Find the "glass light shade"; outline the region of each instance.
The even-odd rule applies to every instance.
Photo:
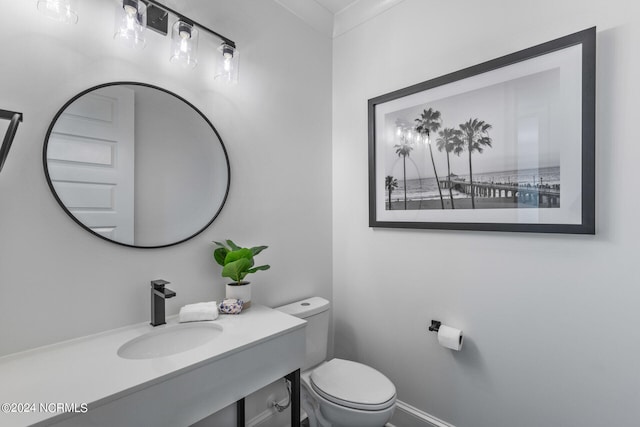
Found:
[[[142,48],[146,45],[145,33],[147,22],[147,8],[143,1],[136,0],[116,0],[117,4],[115,15],[115,26],[114,39],[118,40],[128,46],[135,48]]]
[[[219,56],[216,62],[216,69],[214,77],[215,79],[231,83],[238,83],[239,52],[236,48],[228,44],[224,43],[218,48]]]
[[[78,22],[77,5],[77,0],[38,0],[37,5],[37,9],[46,16],[54,20],[61,22],[74,24]]]
[[[197,64],[197,52],[199,32],[195,26],[187,22],[178,20],[172,27],[171,38],[171,51],[170,62],[180,64],[186,67],[194,68]]]

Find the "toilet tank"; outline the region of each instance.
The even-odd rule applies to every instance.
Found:
[[[320,297],[313,297],[282,306],[275,309],[307,321],[306,330],[306,346],[305,365],[302,370],[306,370],[319,364],[326,360],[327,352],[329,325],[329,310],[330,304],[328,300]]]

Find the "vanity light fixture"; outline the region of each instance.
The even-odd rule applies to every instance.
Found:
[[[74,24],[78,22],[77,4],[77,0],[38,0],[37,5],[37,9],[46,16],[52,19],[60,22]]]
[[[197,52],[199,31],[194,25],[189,22],[181,20],[177,20],[172,27],[171,44],[171,51],[170,62],[174,63],[178,63],[186,67],[194,68],[197,64]]]
[[[239,54],[235,42],[205,26],[154,0],[139,0],[147,3],[148,27],[160,34],[167,36],[169,15],[177,16],[177,21],[172,27],[172,40],[170,62],[179,63],[186,66],[195,67],[197,63],[197,48],[199,31],[206,32],[221,40],[221,44],[216,53],[216,67],[214,78],[233,83],[238,82],[238,66]]]
[[[147,25],[147,6],[143,1],[137,0],[116,0],[118,5],[115,11],[115,22],[114,39],[120,41],[129,47],[138,48],[144,48],[146,43],[145,32]]]
[[[171,49],[170,62],[179,63],[187,67],[194,67],[198,64],[197,51],[200,30],[206,32],[221,40],[221,45],[217,48],[214,75],[214,79],[237,84],[239,65],[239,52],[234,41],[164,5],[155,0],[116,0],[114,38],[131,47],[138,48],[144,48],[146,44],[146,28],[151,29],[164,36],[168,35],[169,18],[172,14],[178,20],[172,25],[171,36]],[[42,13],[59,21],[76,23],[78,18],[75,5],[78,0],[38,0],[37,7]]]

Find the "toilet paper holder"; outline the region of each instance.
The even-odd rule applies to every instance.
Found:
[[[441,325],[442,324],[441,321],[432,320],[431,322],[431,326],[429,326],[428,330],[434,332],[438,332]]]

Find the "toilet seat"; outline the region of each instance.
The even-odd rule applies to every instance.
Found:
[[[380,411],[395,405],[396,389],[392,382],[380,372],[371,367],[356,362],[340,359],[334,359],[313,370],[310,376],[310,383],[315,392],[327,400],[335,404],[349,408],[370,411]]]

